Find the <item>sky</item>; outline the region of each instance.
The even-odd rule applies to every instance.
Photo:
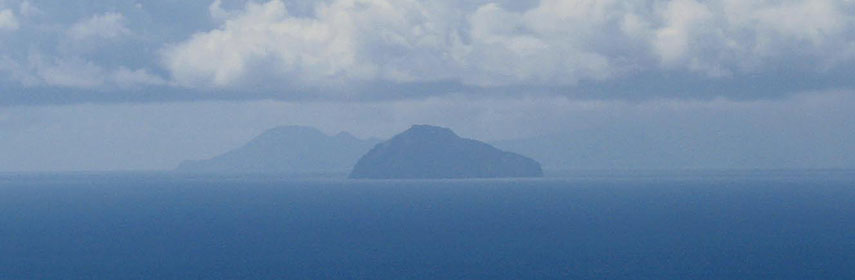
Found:
[[[395,0],[115,1],[0,1],[0,171],[170,170],[182,160],[210,157],[237,146],[270,127],[296,124],[316,127],[329,134],[345,130],[361,137],[388,137],[416,122],[448,126],[462,135],[494,142],[532,138],[574,140],[586,135],[600,135],[606,149],[616,151],[651,149],[649,139],[668,139],[656,142],[677,149],[702,145],[716,148],[684,155],[693,160],[661,163],[661,167],[712,168],[855,168],[855,81],[855,0],[727,0],[615,1],[609,0],[435,1]],[[622,164],[603,163],[596,168],[645,168],[656,154],[627,152]],[[569,141],[555,149],[591,150],[589,141]],[[751,155],[736,161],[714,157],[720,154]]]

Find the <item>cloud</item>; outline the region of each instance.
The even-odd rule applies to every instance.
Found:
[[[36,71],[39,77],[46,85],[90,89],[107,89],[111,88],[128,89],[138,88],[142,86],[156,86],[165,85],[166,83],[163,79],[154,75],[143,69],[132,70],[125,67],[120,67],[113,70],[106,69],[90,61],[83,60],[78,58],[66,59],[57,60],[51,63],[37,65]]]
[[[808,1],[767,1],[751,2],[728,0],[699,2],[694,0],[648,1],[630,4],[612,0],[544,0],[524,11],[509,11],[496,4],[484,4],[471,11],[454,11],[454,3],[438,2],[367,0],[340,0],[318,4],[314,16],[292,16],[282,1],[274,0],[263,4],[250,3],[241,11],[224,11],[217,0],[209,7],[212,17],[226,19],[218,29],[195,34],[189,39],[166,48],[163,53],[164,63],[178,84],[195,87],[229,87],[253,82],[252,77],[267,77],[286,86],[375,81],[398,83],[449,80],[475,86],[533,85],[538,86],[572,86],[582,80],[599,81],[620,78],[632,71],[675,71],[684,69],[713,78],[760,71],[796,56],[821,56],[829,50],[852,52],[852,16],[842,12],[852,8],[852,3],[828,0]]]
[[[129,29],[125,26],[125,19],[123,15],[118,13],[104,13],[106,14],[96,15],[80,21],[74,24],[68,29],[66,33],[69,38],[80,41],[84,41],[94,39],[111,39],[120,37],[131,33]]]
[[[0,9],[0,31],[13,31],[19,29],[19,23],[13,11],[9,9]]]
[[[222,4],[221,0],[215,0],[214,2],[210,4],[208,8],[211,18],[218,20],[225,20],[231,17],[233,17],[232,16],[229,11],[227,11],[222,8]]]
[[[652,43],[663,63],[667,65],[684,64],[690,50],[690,46],[695,45],[692,36],[701,32],[704,32],[703,28],[711,26],[710,22],[713,16],[710,10],[705,6],[693,0],[676,0],[668,3],[660,15],[665,25],[656,30],[655,36],[652,40]]]
[[[143,8],[133,2],[118,4],[106,11],[98,4],[71,11],[58,4],[40,3],[37,9],[26,1],[9,1],[16,9],[0,9],[0,31],[14,30],[2,18],[14,18],[16,32],[0,32],[0,78],[3,89],[53,87],[53,93],[68,89],[115,89],[136,101],[139,97],[120,89],[153,86],[175,94],[174,100],[224,99],[349,100],[405,99],[454,94],[505,96],[512,95],[562,95],[583,98],[649,99],[674,96],[707,99],[723,96],[736,99],[777,98],[801,91],[855,87],[850,75],[855,73],[855,2],[846,0],[756,0],[651,0],[633,1],[603,0],[467,0],[333,0],[319,1],[291,0],[178,2],[167,0],[153,0]],[[74,102],[99,102],[100,95],[76,94]],[[43,59],[39,64],[29,60],[34,52]],[[81,67],[78,73],[71,73],[70,65]],[[170,100],[164,94],[155,101]]]
[[[246,84],[252,77],[267,76],[286,84],[320,85],[345,82],[382,81],[397,83],[451,80],[469,85],[486,86],[524,84],[547,85],[571,85],[582,79],[602,80],[611,76],[615,71],[610,58],[595,49],[599,46],[585,40],[597,36],[596,29],[608,24],[603,6],[593,2],[568,17],[562,12],[573,8],[560,1],[544,1],[535,9],[522,13],[508,11],[495,4],[482,5],[477,10],[464,13],[456,12],[454,4],[438,2],[366,0],[340,0],[317,5],[314,16],[302,17],[290,15],[283,1],[274,0],[263,4],[250,2],[242,11],[224,11],[217,0],[208,7],[213,18],[227,18],[222,26],[212,31],[197,33],[187,40],[166,48],[163,53],[164,63],[180,85],[224,87]],[[591,15],[602,17],[591,24]]]
[[[79,18],[67,27],[48,24],[41,22],[42,17],[28,18],[33,23],[31,29],[40,32],[20,32],[8,37],[13,45],[16,40],[29,43],[25,49],[8,48],[0,56],[0,86],[9,89],[13,83],[23,88],[16,90],[26,92],[35,89],[62,89],[67,91],[82,90],[96,91],[117,90],[137,90],[147,87],[168,85],[165,80],[143,67],[129,65],[128,60],[121,60],[131,52],[127,50],[120,50],[116,55],[115,45],[119,45],[125,40],[116,40],[133,33],[126,26],[126,18],[120,13],[111,12],[86,16]],[[21,15],[28,17],[40,15],[45,12],[24,0],[19,6]]]
[[[855,39],[854,17],[852,13],[855,2],[827,0],[805,1],[745,1],[729,0],[700,2],[693,0],[676,0],[668,3],[659,14],[659,18],[664,23],[655,30],[656,36],[649,39],[664,65],[708,74],[712,76],[725,76],[760,72],[797,59],[809,59],[827,66],[835,66],[845,64],[841,59],[852,61],[853,57],[836,57],[830,54],[851,52],[852,44]],[[811,72],[819,69],[802,69]]]
[[[110,82],[121,89],[132,89],[147,86],[162,86],[167,85],[167,81],[160,77],[151,73],[145,69],[140,69],[132,70],[125,67],[120,67],[111,73],[110,74]]]
[[[415,1],[348,1],[318,4],[315,18],[294,17],[290,15],[282,1],[271,1],[263,4],[249,3],[243,11],[236,12],[218,29],[193,35],[190,39],[167,48],[164,52],[164,63],[178,83],[187,86],[212,86],[219,87],[245,84],[254,76],[270,76],[272,82],[283,84],[307,84],[318,85],[337,81],[396,80],[411,80],[416,76],[431,79],[420,74],[438,75],[435,73],[413,73],[417,68],[400,68],[395,66],[409,63],[440,64],[443,59],[436,48],[445,45],[440,18]],[[222,16],[225,12],[215,12]]]
[[[31,54],[24,64],[8,57],[0,57],[0,73],[5,72],[11,77],[26,87],[55,87],[97,90],[118,89],[136,89],[146,86],[162,86],[168,84],[165,80],[143,69],[132,70],[125,67],[119,67],[115,69],[108,69],[89,60],[79,57],[48,57],[38,54]]]
[[[45,84],[56,86],[78,88],[93,88],[105,84],[104,70],[99,66],[91,62],[76,58],[66,60],[60,59],[53,61],[37,61],[35,66],[37,75]]]
[[[20,3],[19,8],[19,12],[22,16],[27,17],[39,15],[43,14],[43,11],[28,1],[24,1]]]
[[[595,50],[585,41],[592,35],[588,28],[601,24],[604,16],[595,14],[596,7],[581,5],[567,9],[554,6],[563,4],[556,1],[543,1],[540,6],[524,13],[509,12],[494,4],[488,4],[480,7],[468,17],[469,26],[467,32],[470,37],[462,48],[459,61],[465,69],[461,72],[466,83],[485,86],[515,84],[532,84],[573,85],[581,79],[603,80],[610,77],[615,70],[610,60],[606,55]],[[566,14],[560,11],[574,11]]]

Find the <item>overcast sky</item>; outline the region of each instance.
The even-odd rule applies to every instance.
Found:
[[[387,137],[417,122],[449,126],[463,135],[490,141],[596,131],[637,131],[695,141],[699,138],[732,141],[737,153],[747,138],[789,143],[769,153],[799,151],[793,155],[822,154],[800,165],[795,157],[782,166],[755,161],[758,167],[855,167],[850,151],[855,150],[855,78],[855,0],[729,0],[617,1],[607,0],[435,1],[393,0],[122,1],[118,0],[44,1],[0,0],[0,171],[170,169],[183,159],[205,158],[239,145],[269,127],[288,124],[315,126],[331,134],[345,129],[360,137]],[[618,139],[615,145],[632,148],[632,139]]]

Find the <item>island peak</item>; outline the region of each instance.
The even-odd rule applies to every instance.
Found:
[[[539,163],[521,155],[500,150],[488,144],[476,140],[461,138],[450,129],[431,125],[414,125],[407,130],[382,143],[378,144],[358,161],[350,175],[351,178],[379,179],[430,179],[453,178],[489,178],[512,177],[539,177],[543,175]]]

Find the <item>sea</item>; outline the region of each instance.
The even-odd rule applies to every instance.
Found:
[[[576,171],[535,179],[412,180],[349,180],[342,178],[300,178],[269,174],[219,175],[164,173],[0,173],[0,279],[855,279],[855,170],[707,170],[703,171]]]

